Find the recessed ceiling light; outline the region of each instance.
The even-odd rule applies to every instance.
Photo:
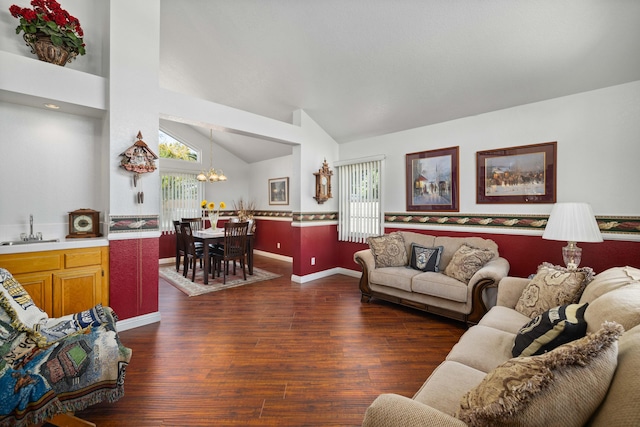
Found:
[[[57,105],[52,103],[47,103],[43,105],[46,105],[44,106],[50,109],[60,109],[60,106]]]

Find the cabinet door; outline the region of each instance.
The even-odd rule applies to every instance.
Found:
[[[25,289],[29,293],[35,304],[37,306],[46,312],[49,317],[52,317],[52,276],[50,272],[43,272],[41,273],[32,273],[16,274],[14,277]]]
[[[91,308],[97,304],[102,302],[102,270],[100,266],[61,271],[53,274],[53,317],[58,317],[69,314],[73,314]]]

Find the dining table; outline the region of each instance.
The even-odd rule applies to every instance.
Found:
[[[194,230],[192,234],[195,242],[203,242],[204,268],[204,273],[203,284],[208,285],[209,275],[212,269],[211,262],[211,258],[209,252],[210,245],[224,243],[225,232],[224,228],[218,228],[214,229],[209,228],[202,230]],[[247,236],[247,252],[246,257],[248,274],[253,275],[253,256],[254,234],[250,232]]]

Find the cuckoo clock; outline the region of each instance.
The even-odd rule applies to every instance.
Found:
[[[331,178],[334,172],[330,170],[327,163],[325,158],[322,167],[318,172],[314,173],[315,177],[315,198],[319,205],[323,203],[332,197],[331,188]]]

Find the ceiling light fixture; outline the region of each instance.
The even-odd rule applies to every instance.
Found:
[[[60,106],[57,105],[52,103],[45,103],[44,106],[50,109],[60,109]]]
[[[214,146],[212,134],[212,129],[210,129],[210,140],[211,144],[210,155],[210,168],[208,172],[204,171],[200,172],[197,176],[197,180],[203,182],[207,182],[207,181],[211,183],[221,181],[226,181],[227,179],[222,170],[217,171],[213,166],[213,146]]]

